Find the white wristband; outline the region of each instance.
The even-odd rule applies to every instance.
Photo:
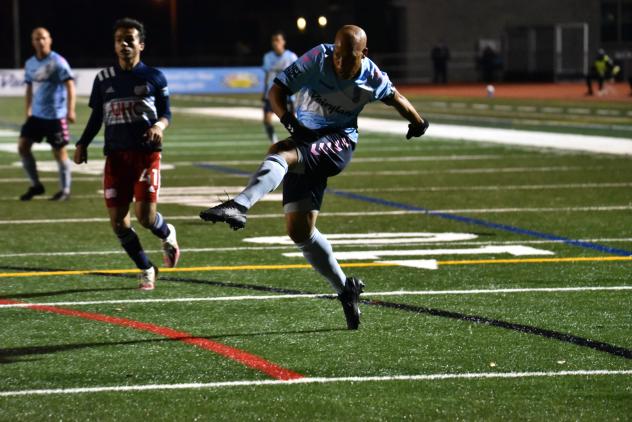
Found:
[[[166,127],[166,126],[163,122],[159,121],[158,121],[152,125],[160,128],[160,129],[164,131]]]

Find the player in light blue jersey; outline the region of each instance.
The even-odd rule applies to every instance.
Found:
[[[75,123],[75,88],[71,68],[66,60],[51,49],[52,41],[49,31],[44,28],[37,28],[32,31],[32,44],[35,50],[35,55],[28,59],[25,64],[26,102],[26,113],[27,119],[21,130],[18,148],[24,169],[32,185],[19,199],[25,201],[31,200],[34,196],[43,194],[45,190],[39,179],[35,158],[32,153],[32,146],[45,138],[52,148],[54,157],[58,164],[60,179],[60,190],[49,199],[60,201],[70,199],[71,165],[66,149],[69,139],[68,123]]]
[[[273,111],[268,98],[268,92],[276,77],[295,61],[297,58],[296,54],[291,51],[286,49],[286,43],[284,34],[279,30],[271,35],[271,44],[272,50],[266,53],[263,58],[263,69],[265,73],[264,86],[264,90],[262,98],[263,104],[263,122],[267,135],[272,143],[278,142],[278,138],[273,127],[272,122]],[[288,101],[288,108],[291,112],[293,109],[291,101]]]
[[[288,139],[272,146],[267,157],[244,190],[232,200],[201,212],[200,217],[207,221],[228,223],[233,229],[245,228],[247,211],[261,198],[278,187],[283,180],[283,201],[288,234],[314,269],[327,279],[338,294],[349,329],[358,329],[360,321],[359,297],[364,285],[359,279],[346,276],[334,256],[331,245],[315,226],[327,184],[327,179],[340,173],[350,161],[358,140],[357,117],[367,103],[381,101],[397,110],[402,117],[409,121],[407,139],[423,136],[429,125],[428,121],[420,116],[408,100],[395,89],[387,76],[367,56],[366,33],[358,26],[346,25],[337,32],[334,45],[328,44],[319,45],[305,54],[278,76],[269,94],[272,108],[291,135]],[[287,111],[286,104],[288,95],[297,93],[297,117]]]

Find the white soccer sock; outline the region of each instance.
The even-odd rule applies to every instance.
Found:
[[[346,276],[340,266],[335,257],[330,243],[315,227],[309,239],[304,242],[296,243],[297,247],[302,251],[305,258],[312,266],[313,268],[328,280],[331,285],[338,294],[342,293],[346,282]]]
[[[249,209],[264,196],[277,188],[280,184],[288,171],[288,166],[284,158],[276,153],[268,156],[263,162],[257,171],[250,180],[246,188],[238,195],[234,198],[234,202]]]

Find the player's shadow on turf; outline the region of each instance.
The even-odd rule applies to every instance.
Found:
[[[149,343],[165,343],[182,341],[194,338],[202,338],[207,340],[235,337],[250,337],[272,335],[314,334],[341,331],[348,331],[343,328],[331,328],[329,329],[297,330],[291,331],[274,331],[266,332],[244,333],[221,334],[210,336],[198,336],[167,338],[146,339],[115,342],[99,342],[33,346],[0,349],[0,365],[39,360],[30,357],[66,352],[84,349],[93,349],[101,347],[124,346],[135,345]]]
[[[137,290],[137,287],[121,287],[115,288],[83,289],[70,289],[54,291],[37,292],[16,294],[6,295],[0,295],[0,299],[24,299],[55,296],[70,294],[90,293],[95,292],[118,291],[124,291]]]
[[[171,339],[158,339],[137,340],[117,342],[82,343],[53,345],[33,346],[0,349],[0,364],[6,364],[15,363],[23,361],[31,361],[40,359],[23,359],[26,357],[52,354],[83,349],[91,349],[99,347],[103,347],[123,345],[133,345],[152,342],[161,342],[174,341]]]

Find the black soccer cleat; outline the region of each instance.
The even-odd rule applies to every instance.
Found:
[[[358,278],[351,277],[347,278],[343,293],[339,294],[338,297],[342,305],[346,320],[348,329],[351,330],[355,330],[359,329],[360,319],[359,299],[364,287],[364,283]]]
[[[53,196],[48,199],[51,201],[66,201],[70,200],[70,193],[69,193],[62,191],[58,191],[58,192],[53,195]]]
[[[22,201],[27,201],[31,200],[34,196],[43,194],[45,193],[45,189],[43,185],[39,184],[38,185],[32,186],[27,190],[27,192],[22,195],[18,198]]]
[[[225,222],[234,230],[244,229],[247,219],[246,214],[248,210],[243,206],[238,204],[232,200],[230,200],[218,205],[210,208],[200,213],[200,218],[205,221],[209,221],[214,223],[219,222]]]

